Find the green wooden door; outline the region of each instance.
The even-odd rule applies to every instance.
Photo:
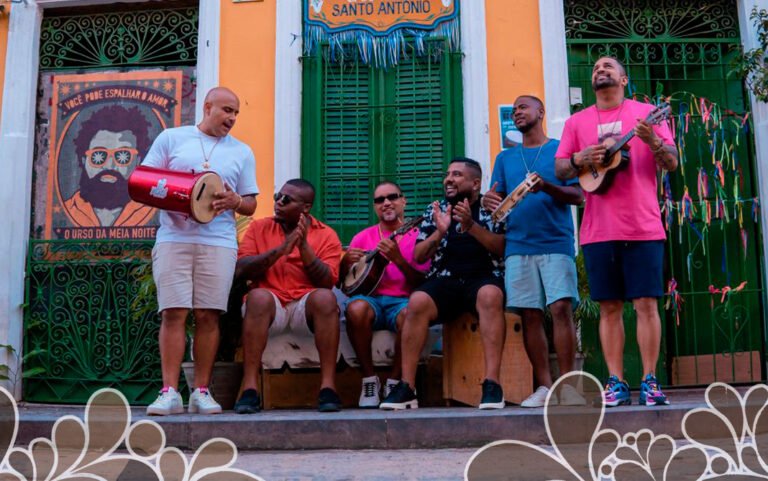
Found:
[[[764,342],[764,327],[761,303],[763,261],[760,256],[760,228],[752,218],[757,179],[748,120],[743,123],[749,107],[742,83],[728,76],[729,62],[739,42],[737,8],[734,0],[709,0],[705,2],[662,0],[609,1],[587,7],[582,1],[566,1],[566,23],[570,86],[581,88],[585,106],[595,103],[590,84],[593,63],[604,54],[617,57],[626,65],[630,80],[629,93],[639,100],[653,101],[671,96],[673,126],[681,156],[680,168],[659,181],[669,186],[659,193],[667,227],[665,282],[674,279],[683,302],[679,310],[661,305],[663,326],[662,353],[657,371],[672,385],[706,384],[715,381],[758,381],[766,377],[760,368]],[[640,375],[641,365],[636,343],[634,312],[626,309],[626,374],[631,380]],[[587,356],[586,369],[598,375],[605,375],[596,324],[582,329]],[[709,290],[737,286],[746,280],[746,287],[724,303]],[[683,202],[686,186],[697,214],[685,217],[687,203]],[[699,189],[699,182],[706,183],[707,188]]]
[[[463,121],[461,87],[460,53],[449,53],[443,40],[430,40],[426,55],[418,56],[413,52],[396,66],[387,70],[366,66],[359,61],[355,47],[347,48],[343,59],[330,59],[327,48],[315,55],[303,58],[302,169],[302,176],[315,183],[318,195],[313,213],[337,231],[343,243],[347,244],[355,233],[376,222],[371,201],[373,187],[383,180],[391,180],[401,184],[408,201],[407,216],[419,214],[428,203],[442,196],[442,179],[449,159],[463,154]]]

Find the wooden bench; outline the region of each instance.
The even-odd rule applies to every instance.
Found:
[[[482,342],[477,318],[469,313],[443,326],[443,395],[445,399],[475,406],[479,404],[481,396],[481,384],[484,378],[484,362]],[[506,338],[503,352],[500,379],[506,401],[518,404],[532,393],[533,385],[532,367],[525,351],[523,341],[522,322],[519,316],[507,312],[506,316]]]

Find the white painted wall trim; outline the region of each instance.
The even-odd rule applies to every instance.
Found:
[[[0,164],[5,169],[0,179],[0,205],[7,206],[4,210],[4,227],[0,232],[0,272],[6,272],[0,278],[0,339],[14,347],[18,353],[22,352],[25,263],[28,244],[31,209],[32,172],[34,154],[36,97],[38,76],[40,30],[42,19],[42,8],[32,0],[24,4],[14,4],[9,15],[9,26],[2,109],[0,116]],[[14,371],[20,371],[14,356],[8,356],[4,348],[0,353],[0,364],[6,364]],[[19,381],[15,386],[5,385],[13,390],[14,395],[19,399],[21,392],[21,377],[19,372]]]
[[[463,0],[460,6],[461,46],[464,57],[462,69],[465,143],[465,153],[467,157],[477,160],[481,165],[483,172],[482,190],[488,189],[491,176],[491,163],[489,123],[489,107],[485,0]]]
[[[756,100],[754,96],[750,94],[751,109],[752,113],[753,133],[755,144],[757,173],[758,179],[758,194],[763,207],[768,197],[768,104]],[[755,28],[749,17],[753,7],[756,6],[760,9],[768,9],[768,0],[738,0],[737,4],[741,39],[745,49],[758,48],[758,42]],[[768,226],[768,209],[760,208],[761,219],[763,270],[763,286],[768,285],[768,242],[766,242],[766,230]],[[768,290],[763,288],[763,306],[768,306]],[[764,324],[768,313],[764,312]]]
[[[203,102],[205,95],[210,89],[219,85],[220,29],[220,0],[200,0],[199,11],[197,67],[196,75],[197,79],[195,112],[196,122],[201,122],[203,115]]]
[[[547,134],[552,138],[560,138],[565,122],[570,116],[569,87],[567,53],[565,38],[565,25],[563,0],[539,0],[539,17],[541,37]]]
[[[299,1],[277,1],[276,6],[276,18],[275,85],[274,142],[274,187],[276,192],[287,180],[301,177],[301,116],[302,94],[302,67],[300,59],[302,55],[302,7]]]

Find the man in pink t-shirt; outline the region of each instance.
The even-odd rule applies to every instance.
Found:
[[[379,220],[377,224],[365,229],[354,236],[342,261],[340,278],[343,279],[350,267],[364,256],[366,252],[377,248],[389,262],[377,287],[369,296],[357,295],[349,299],[346,304],[346,314],[347,332],[358,359],[363,377],[359,406],[363,408],[377,408],[380,402],[380,382],[374,371],[371,348],[373,330],[389,330],[397,333],[393,370],[384,387],[384,397],[398,383],[400,376],[400,329],[410,293],[423,280],[425,271],[429,268],[429,262],[423,265],[416,264],[414,254],[417,231],[412,230],[391,240],[390,235],[403,225],[406,200],[399,186],[393,182],[384,181],[375,188],[373,197],[374,209]]]
[[[585,192],[586,204],[580,231],[580,239],[589,281],[591,297],[600,304],[600,339],[609,374],[603,398],[608,407],[631,403],[629,387],[623,376],[624,329],[622,315],[624,301],[632,301],[637,315],[637,336],[644,372],[640,387],[639,404],[649,405],[669,404],[654,374],[659,355],[661,327],[657,302],[663,294],[662,274],[665,233],[662,225],[657,193],[657,173],[659,169],[673,171],[678,167],[677,152],[672,134],[666,121],[654,126],[645,121],[655,106],[624,98],[624,89],[628,82],[627,72],[619,60],[604,56],[595,63],[592,74],[592,87],[596,95],[596,104],[575,114],[566,122],[556,157],[556,175],[562,179],[572,178],[594,165],[601,165],[607,150],[604,142],[609,138],[617,139],[634,130],[634,137],[628,142],[629,160],[626,166],[616,171],[612,181],[607,187],[595,192]]]

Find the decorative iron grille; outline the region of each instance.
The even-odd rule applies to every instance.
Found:
[[[84,15],[44,17],[41,32],[40,69],[62,69],[107,68],[124,66],[173,65],[195,65],[198,39],[198,8],[176,8],[170,9],[146,10]]]
[[[25,311],[25,352],[44,351],[25,363],[25,371],[41,367],[43,372],[26,378],[24,384],[24,398],[29,401],[50,402],[85,403],[94,391],[103,387],[113,387],[123,392],[131,403],[144,404],[154,400],[160,377],[160,366],[158,342],[159,316],[153,311],[136,317],[131,305],[138,294],[140,268],[151,262],[152,241],[51,241],[31,240],[27,264],[27,301]]]
[[[664,325],[659,375],[671,384],[705,384],[715,380],[745,382],[766,379],[761,367],[765,332],[763,323],[760,227],[752,218],[757,182],[746,97],[742,83],[728,76],[730,61],[740,43],[735,0],[708,0],[701,2],[670,0],[628,0],[594,1],[565,0],[570,86],[582,90],[583,104],[573,106],[575,111],[596,101],[591,86],[592,64],[602,56],[614,56],[625,64],[629,79],[628,94],[641,101],[658,102],[662,97],[671,101],[676,140],[680,154],[680,169],[660,180],[660,199],[667,228],[665,283],[675,279],[682,305],[673,310],[670,294],[670,309],[661,312]],[[625,361],[627,377],[636,379],[642,371],[635,335],[634,312],[627,308]],[[585,367],[597,375],[605,374],[596,325],[583,328],[585,349],[589,351]],[[747,285],[725,303],[709,290],[726,286],[735,287],[745,280]],[[691,218],[685,215],[686,205],[682,200],[687,192],[697,213]]]
[[[734,0],[707,0],[701,1],[679,0],[616,0],[609,2],[602,0],[565,0],[566,39],[634,39],[649,42],[663,40],[694,38],[709,38],[738,39],[739,35],[737,18],[734,14],[736,7]]]

